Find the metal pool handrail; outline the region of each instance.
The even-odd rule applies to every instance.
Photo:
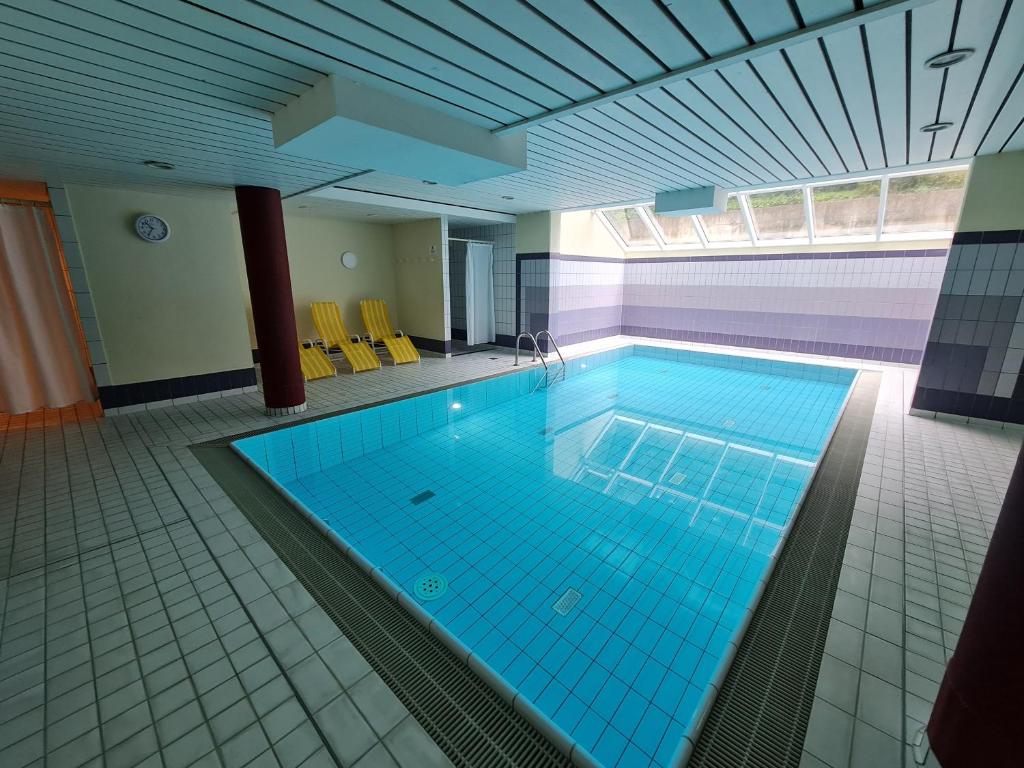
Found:
[[[531,340],[533,347],[533,356],[531,362],[536,362],[538,355],[540,355],[540,359],[546,371],[548,366],[543,356],[540,352],[536,337],[532,334],[528,332],[522,332],[516,337],[515,348],[515,359],[514,366],[519,366],[519,342],[524,336]]]

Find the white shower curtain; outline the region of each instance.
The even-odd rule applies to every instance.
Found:
[[[487,243],[469,242],[467,248],[465,273],[466,279],[466,311],[467,345],[473,345],[495,341],[494,293],[492,244]]]
[[[30,205],[0,204],[0,411],[13,414],[29,412],[42,407],[59,407],[94,399],[91,375],[82,349],[74,306],[69,292],[61,258],[48,209]]]

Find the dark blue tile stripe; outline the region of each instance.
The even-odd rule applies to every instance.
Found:
[[[211,392],[236,389],[257,384],[256,372],[254,368],[239,369],[181,377],[119,385],[102,386],[98,388],[101,403],[105,409],[205,394]]]

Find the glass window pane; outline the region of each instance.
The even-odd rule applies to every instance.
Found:
[[[928,232],[951,231],[955,229],[963,198],[967,172],[960,170],[902,176],[890,178],[882,233]]]
[[[803,194],[802,189],[793,189],[751,194],[747,195],[752,219],[758,238],[766,240],[800,238],[807,236]]]
[[[877,225],[880,199],[881,180],[872,180],[833,184],[812,187],[815,231],[815,237],[829,237],[875,235]]]
[[[663,235],[666,243],[684,245],[700,245],[700,240],[690,216],[666,216],[655,214],[651,206],[646,206],[647,213],[655,220]]]
[[[726,211],[720,214],[701,215],[700,218],[709,242],[729,242],[750,241],[750,235],[742,214],[738,200],[735,195],[729,195]]]
[[[609,210],[602,211],[606,218],[627,245],[632,246],[655,245],[656,241],[654,237],[636,209],[632,208]]]

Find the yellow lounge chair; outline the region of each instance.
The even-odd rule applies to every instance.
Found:
[[[337,375],[337,370],[324,350],[320,346],[304,347],[300,342],[299,349],[301,370],[305,381],[310,381],[316,379]]]
[[[364,324],[372,342],[383,342],[395,364],[411,363],[420,361],[420,355],[408,337],[401,331],[395,331],[390,323],[385,302],[379,299],[368,299],[360,302],[360,308]]]
[[[313,302],[311,306],[314,324],[328,352],[338,350],[343,354],[354,372],[361,372],[381,368],[380,361],[372,348],[358,337],[347,333],[338,306],[335,302]]]

